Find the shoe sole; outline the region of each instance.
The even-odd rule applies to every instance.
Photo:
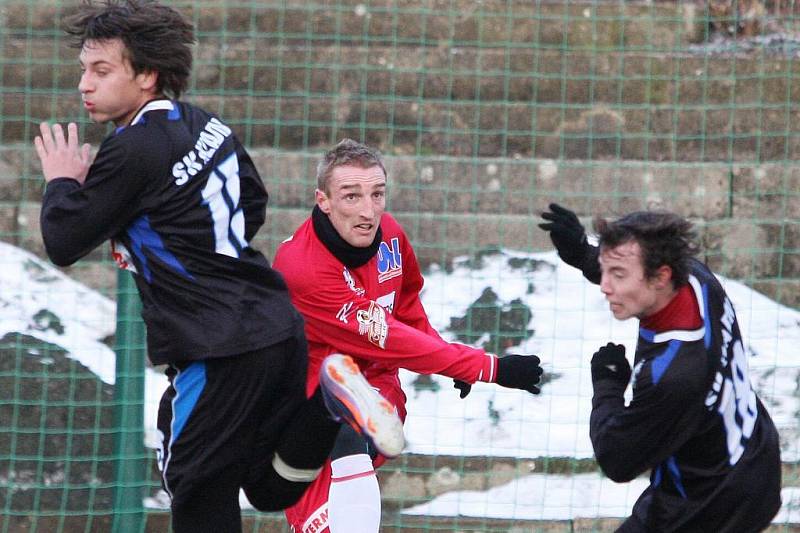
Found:
[[[335,399],[349,416],[342,416],[343,420],[371,441],[380,454],[390,458],[401,454],[405,444],[402,423],[393,406],[370,386],[351,357],[339,354],[334,354],[325,358],[320,375],[323,392],[327,400]],[[339,409],[334,409],[338,413]]]

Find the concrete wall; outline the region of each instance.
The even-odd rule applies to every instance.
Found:
[[[777,164],[663,163],[632,161],[608,161],[400,156],[386,156],[389,175],[389,209],[404,225],[415,244],[422,264],[447,263],[454,257],[489,248],[503,247],[536,252],[552,247],[545,233],[535,226],[548,203],[556,201],[575,208],[589,228],[592,215],[614,216],[638,209],[660,208],[673,210],[696,222],[707,262],[720,273],[738,278],[791,305],[800,305],[800,165]],[[319,153],[290,152],[255,147],[251,153],[271,196],[267,222],[254,243],[271,257],[275,247],[307,217],[313,204],[314,169]],[[0,149],[0,237],[43,256],[38,220],[42,183],[38,164],[28,144]],[[114,273],[95,263],[109,256],[105,247],[94,252],[85,263],[73,268],[74,274],[94,286],[105,287],[114,282]]]
[[[542,251],[551,245],[536,224],[541,210],[553,200],[573,206],[587,222],[593,214],[617,215],[634,209],[659,207],[677,211],[697,222],[708,262],[721,273],[740,278],[784,302],[800,306],[800,169],[800,93],[797,89],[797,57],[790,38],[780,46],[714,46],[707,44],[707,19],[696,3],[672,2],[542,2],[491,0],[458,4],[443,0],[377,1],[346,0],[328,5],[291,0],[243,5],[176,3],[199,29],[193,84],[186,98],[221,114],[250,149],[272,196],[270,216],[256,243],[268,253],[307,216],[312,196],[315,156],[339,139],[347,135],[380,147],[387,155],[391,176],[389,207],[406,226],[424,264],[449,261],[453,256],[498,246]],[[57,1],[10,1],[0,4],[0,114],[0,237],[42,254],[37,222],[42,183],[30,143],[38,121],[83,119],[76,87],[79,73],[75,50],[68,47],[57,27],[70,8]],[[114,272],[97,264],[108,252],[100,249],[70,272],[102,289],[113,285]],[[81,134],[96,145],[108,130],[86,125]]]

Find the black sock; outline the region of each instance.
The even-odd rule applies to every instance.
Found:
[[[276,452],[283,462],[292,467],[303,469],[318,468],[322,466],[330,454],[339,431],[341,424],[333,420],[325,405],[320,388],[318,386],[315,392],[298,410],[291,423],[281,435]]]

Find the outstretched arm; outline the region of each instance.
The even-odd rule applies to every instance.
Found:
[[[405,268],[403,292],[404,296],[395,308],[395,317],[402,322],[424,333],[438,339],[442,338],[430,323],[419,296],[423,285],[423,279],[412,247],[408,245],[403,252],[405,260]],[[524,390],[534,394],[540,394],[539,383],[541,379],[542,370],[538,356],[508,355],[497,360],[497,369],[495,381],[500,386]],[[454,378],[454,388],[458,389],[460,398],[464,398],[469,394],[471,387],[470,383]],[[449,343],[454,347],[468,353],[474,349],[459,343]],[[404,243],[409,242],[404,239]]]
[[[593,283],[600,284],[600,270],[598,261],[599,251],[598,247],[589,245],[585,230],[574,212],[552,202],[549,206],[550,211],[542,213],[542,217],[546,222],[539,224],[540,228],[549,232],[550,237],[559,255],[564,262],[582,271],[584,276]]]

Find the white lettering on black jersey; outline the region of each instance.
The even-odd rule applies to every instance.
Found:
[[[154,364],[232,356],[273,344],[293,335],[300,319],[289,299],[286,285],[261,253],[249,246],[249,242],[264,223],[268,196],[254,164],[229,127],[206,111],[189,104],[163,99],[146,104],[129,127],[118,128],[103,141],[83,185],[72,179],[56,179],[47,185],[42,208],[42,232],[48,254],[56,264],[72,264],[108,239],[116,241],[115,252],[124,249],[130,253],[118,257],[133,274],[142,300],[142,315],[147,327],[148,354]]]
[[[181,186],[187,183],[190,178],[195,176],[212,158],[224,141],[226,137],[230,136],[232,132],[228,127],[215,118],[211,118],[199,135],[193,150],[189,151],[182,159],[174,164],[172,168],[172,173],[175,178],[175,184]]]

